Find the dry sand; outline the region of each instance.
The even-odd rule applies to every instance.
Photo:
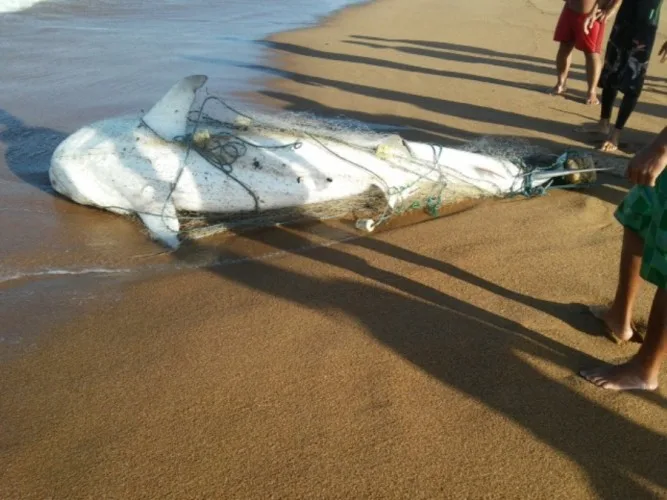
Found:
[[[267,231],[207,240],[172,257],[187,262],[220,253],[224,265],[109,285],[106,299],[82,306],[76,317],[58,319],[32,352],[0,364],[0,498],[625,498],[667,498],[667,378],[657,393],[613,393],[600,390],[576,377],[577,369],[598,360],[618,361],[632,355],[637,346],[616,346],[606,339],[583,305],[609,300],[615,284],[621,231],[611,215],[628,186],[611,175],[586,193],[554,191],[538,199],[476,204],[450,216],[357,239],[343,223]],[[386,0],[340,12],[319,27],[275,36],[270,42],[282,73],[261,99],[267,104],[323,112],[412,127],[416,138],[458,142],[486,134],[516,135],[555,149],[588,145],[573,128],[595,119],[599,109],[583,105],[584,88],[581,53],[576,58],[571,98],[551,98],[542,92],[554,82],[552,30],[562,2]],[[667,67],[653,62],[648,88],[624,138],[640,145],[664,124]],[[638,315],[645,317],[653,289],[643,289]]]

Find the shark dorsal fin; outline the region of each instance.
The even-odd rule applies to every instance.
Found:
[[[197,91],[208,80],[206,75],[192,75],[183,79],[172,87],[143,117],[143,122],[164,140],[171,141],[186,133],[188,115]]]

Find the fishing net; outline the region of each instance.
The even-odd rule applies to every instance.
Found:
[[[581,187],[595,181],[594,172],[553,181],[536,189],[531,184],[531,175],[535,172],[564,167],[573,170],[592,167],[592,159],[570,152],[558,156],[519,140],[487,137],[466,144],[459,149],[505,160],[520,171],[515,184],[509,192],[498,189],[481,188],[478,181],[448,167],[442,157],[443,147],[432,143],[433,158],[425,162],[412,155],[405,142],[394,132],[380,131],[366,124],[347,118],[323,118],[310,113],[284,111],[270,114],[253,111],[239,112],[216,96],[209,96],[194,105],[189,115],[187,134],[176,139],[187,148],[187,155],[194,151],[243,188],[254,201],[254,210],[229,213],[179,213],[183,237],[193,239],[232,229],[294,223],[303,221],[348,218],[365,221],[366,229],[373,228],[397,216],[419,210],[436,217],[443,206],[481,197],[534,196],[559,183],[564,187]],[[406,185],[391,186],[379,179],[378,185],[361,194],[331,201],[267,210],[261,208],[259,197],[251,185],[244,183],[238,174],[239,160],[255,154],[260,149],[300,148],[302,140],[314,141],[330,154],[363,169],[364,165],[355,164],[332,149],[332,145],[341,144],[379,156],[390,164],[408,156],[412,162],[424,164],[424,173]],[[253,139],[264,135],[281,136],[290,140],[277,145],[262,143]],[[175,190],[178,182],[178,176],[173,185]],[[394,200],[390,207],[388,197]]]

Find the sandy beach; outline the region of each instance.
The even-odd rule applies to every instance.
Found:
[[[586,306],[610,301],[615,287],[622,231],[612,213],[630,186],[620,176],[602,175],[597,186],[582,192],[554,190],[539,198],[472,203],[434,220],[401,224],[365,237],[341,221],[218,235],[166,255],[133,222],[70,204],[41,189],[32,191],[34,210],[55,210],[67,234],[54,237],[52,265],[79,264],[81,269],[107,267],[115,271],[58,277],[24,276],[0,281],[5,336],[22,339],[20,346],[3,345],[0,373],[0,499],[149,498],[541,498],[547,499],[667,498],[667,379],[663,370],[660,389],[651,393],[617,393],[598,389],[576,375],[579,369],[601,360],[615,363],[630,357],[638,346],[612,344]],[[568,96],[555,98],[545,93],[555,82],[553,31],[562,3],[543,0],[468,3],[428,0],[381,0],[339,11],[316,27],[283,32],[265,41],[267,59],[251,66],[267,78],[259,89],[241,97],[269,108],[308,111],[407,128],[405,137],[455,145],[487,136],[518,138],[559,153],[568,148],[591,149],[595,144],[576,128],[595,121],[600,107],[586,106],[583,55],[576,53]],[[621,158],[628,157],[663,127],[667,112],[667,64],[660,64],[655,50],[644,94],[623,135]],[[26,234],[3,245],[3,264],[28,262],[46,250],[34,242],[47,231],[27,225]],[[654,289],[643,287],[637,318],[645,321]],[[5,145],[0,156],[5,182],[11,178],[11,147]],[[95,253],[82,251],[88,238],[96,239]],[[656,45],[661,45],[667,33],[664,18]],[[98,230],[92,235],[74,229],[85,225]],[[17,191],[2,191],[6,206]],[[5,235],[12,229],[6,217],[0,225]]]

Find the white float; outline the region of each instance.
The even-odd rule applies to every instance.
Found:
[[[468,198],[507,196],[548,186],[556,177],[573,181],[571,168],[579,169],[577,175],[600,170],[568,162],[565,156],[549,168],[526,171],[524,167],[510,161],[452,148],[404,140],[397,135],[369,134],[343,128],[336,130],[312,121],[281,122],[281,116],[267,121],[239,114],[229,121],[212,121],[200,111],[192,110],[198,91],[208,79],[202,74],[181,79],[146,115],[107,119],[82,128],[64,140],[53,154],[50,170],[50,180],[55,190],[75,202],[121,214],[139,216],[153,238],[172,248],[178,247],[183,240],[183,214],[245,218],[280,212],[327,213],[327,206],[349,209],[344,203],[348,200],[380,195],[383,208],[372,218],[357,220],[359,230],[371,231],[396,210],[416,202],[453,202]]]

